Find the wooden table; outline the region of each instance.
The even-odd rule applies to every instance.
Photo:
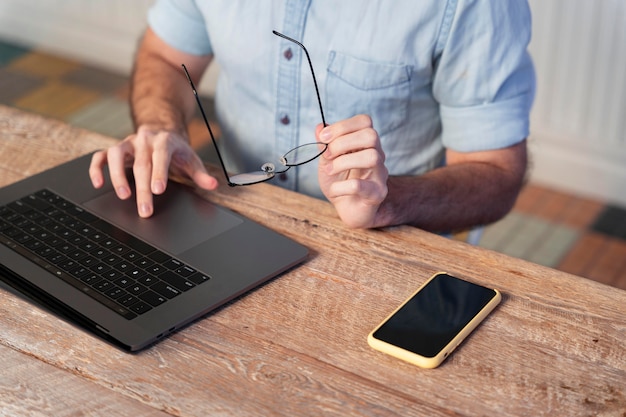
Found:
[[[368,231],[345,229],[329,204],[264,184],[236,189],[224,187],[205,196],[297,240],[312,249],[307,262],[137,355],[125,353],[95,338],[9,292],[0,289],[0,415],[206,416],[225,415],[248,416],[448,415],[623,416],[626,412],[626,291],[407,227]],[[424,370],[370,349],[366,341],[367,333],[433,273],[440,270],[502,290],[504,296],[501,305],[438,369]],[[0,186],[115,142],[109,138],[0,106]]]

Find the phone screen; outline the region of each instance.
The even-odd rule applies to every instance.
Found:
[[[374,338],[409,351],[426,358],[434,357],[438,354],[493,300],[500,296],[496,290],[488,288],[459,279],[444,273],[440,273],[435,276],[372,334]]]

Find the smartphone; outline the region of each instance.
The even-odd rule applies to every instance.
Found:
[[[443,361],[500,302],[501,296],[499,291],[460,279],[443,272],[439,272],[435,274],[368,335],[368,344],[375,349],[424,368],[434,368],[440,365]]]

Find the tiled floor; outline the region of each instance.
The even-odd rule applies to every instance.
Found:
[[[521,193],[512,212],[501,221],[487,227],[480,242],[481,246],[598,281],[626,290],[626,211],[617,207],[606,205],[601,202],[575,196],[533,184],[528,184]]]
[[[486,228],[478,245],[500,252],[626,289],[626,209],[607,205],[602,202],[579,197],[529,183],[522,192],[512,212],[502,220]],[[113,137],[123,138],[133,131],[127,102],[128,90],[127,75],[115,74],[68,60],[0,42],[0,103],[34,112]],[[208,155],[208,135],[202,121],[196,118],[189,127],[193,146],[203,155]],[[205,100],[209,113],[213,113],[211,100]]]

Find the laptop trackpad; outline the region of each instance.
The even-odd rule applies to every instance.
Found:
[[[126,200],[120,200],[112,190],[83,204],[87,209],[125,230],[145,240],[149,243],[173,255],[177,255],[202,243],[242,223],[241,219],[196,195],[189,189],[184,186],[170,182],[165,193],[154,198],[154,215],[147,219],[139,217],[134,196]]]

